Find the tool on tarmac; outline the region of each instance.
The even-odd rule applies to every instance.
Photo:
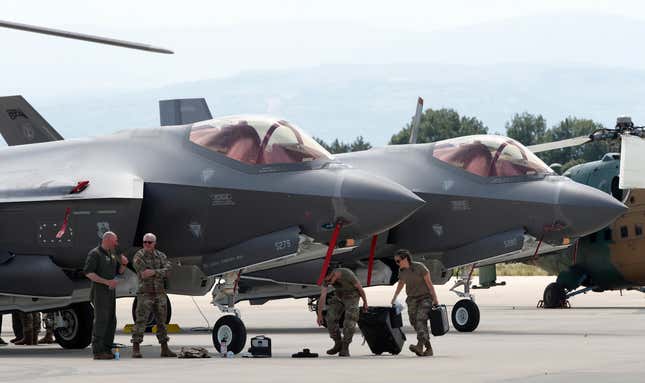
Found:
[[[303,350],[297,353],[293,354],[292,353],[292,358],[316,358],[318,357],[318,353],[311,353],[310,350],[311,349],[305,348]]]

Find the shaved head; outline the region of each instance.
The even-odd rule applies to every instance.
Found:
[[[110,231],[108,231],[104,233],[102,239],[104,240],[113,238],[117,238],[117,236],[114,232]]]
[[[112,231],[108,231],[103,234],[101,246],[105,249],[108,250],[113,250],[118,244],[118,239],[117,235],[113,232]]]

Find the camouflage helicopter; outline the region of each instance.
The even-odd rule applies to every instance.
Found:
[[[541,304],[545,308],[552,308],[569,306],[568,298],[590,291],[598,292],[623,289],[643,291],[645,284],[645,236],[643,231],[645,224],[645,190],[640,182],[621,183],[621,173],[631,173],[631,178],[642,178],[637,168],[641,161],[643,128],[635,127],[630,117],[618,117],[615,129],[591,134],[591,141],[622,139],[621,153],[607,153],[600,160],[574,166],[563,174],[577,182],[591,186],[611,195],[626,205],[628,210],[611,224],[601,230],[579,239],[571,253],[555,255],[560,262],[553,263],[547,258],[537,259],[537,265],[553,273],[558,273],[557,280],[546,287]]]

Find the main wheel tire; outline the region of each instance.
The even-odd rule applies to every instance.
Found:
[[[453,326],[460,332],[472,332],[477,328],[480,320],[480,312],[476,303],[469,299],[462,299],[456,303],[452,310],[451,317]]]
[[[155,315],[151,312],[148,317],[146,325],[146,331],[151,331],[153,326],[157,324]],[[171,318],[172,314],[172,309],[171,302],[168,296],[166,294],[167,306],[166,324],[170,323]],[[136,324],[136,315],[137,297],[135,297],[132,306],[131,312],[133,320]]]
[[[89,302],[74,304],[65,309],[59,310],[66,327],[54,328],[55,341],[62,347],[66,349],[81,349],[85,348],[91,343],[94,314],[94,310]]]
[[[562,308],[566,298],[566,293],[564,287],[557,282],[553,282],[548,285],[545,289],[543,294],[543,298],[544,308]]]
[[[220,318],[214,325],[212,333],[212,338],[213,344],[217,351],[221,353],[221,346],[220,342],[224,339],[227,339],[227,351],[231,351],[235,354],[237,354],[243,350],[246,343],[247,335],[246,328],[241,319],[233,315],[227,315]]]

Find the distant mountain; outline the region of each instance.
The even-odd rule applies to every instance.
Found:
[[[599,67],[588,65],[532,65],[521,63],[471,66],[428,63],[377,65],[330,65],[287,71],[249,72],[225,79],[181,83],[161,88],[127,93],[103,93],[99,96],[67,97],[47,101],[41,100],[33,105],[66,137],[76,137],[106,134],[120,129],[158,125],[157,100],[167,98],[206,97],[214,115],[256,113],[277,115],[296,123],[311,134],[327,140],[338,138],[349,140],[361,135],[376,146],[389,142],[390,136],[406,124],[413,114],[417,95],[424,97],[426,108],[454,108],[461,114],[480,118],[492,132],[504,133],[504,125],[514,114],[525,111],[543,114],[550,126],[570,115],[593,119],[611,126],[617,115],[628,114],[637,122],[645,122],[645,71],[615,67]]]

